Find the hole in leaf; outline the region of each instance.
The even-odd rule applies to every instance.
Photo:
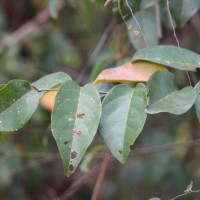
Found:
[[[122,150],[118,150],[119,154],[122,154],[124,152]]]
[[[71,159],[73,159],[77,156],[77,152],[73,151],[75,152],[71,152]]]
[[[69,166],[69,170],[72,171],[73,171],[74,167],[71,163]]]

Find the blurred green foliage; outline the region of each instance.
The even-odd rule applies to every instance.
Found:
[[[161,114],[149,116],[145,128],[138,140],[127,163],[123,166],[116,161],[111,161],[100,194],[100,199],[133,200],[144,200],[157,195],[162,199],[168,199],[184,191],[192,179],[197,190],[200,181],[200,153],[199,146],[184,147],[180,145],[161,151],[160,146],[171,143],[199,138],[199,123],[192,108],[187,114],[176,116],[168,114]],[[52,72],[63,71],[71,75],[75,81],[78,77],[108,25],[113,17],[112,8],[117,8],[116,1],[104,8],[103,1],[88,0],[82,1],[70,0],[68,5],[60,12],[57,19],[51,19],[11,47],[4,48],[0,55],[0,85],[14,78],[21,78],[32,82],[45,75]],[[58,154],[58,150],[52,136],[50,128],[50,113],[40,107],[29,123],[22,129],[16,133],[8,133],[5,138],[1,133],[0,156],[0,199],[7,200],[40,200],[55,199],[63,194],[83,173],[78,171],[70,179],[64,176],[62,165]],[[118,65],[121,60],[130,59],[135,50],[130,42],[123,24],[118,24],[113,27],[107,40],[88,68],[87,73],[83,74],[85,82],[93,80],[102,69]],[[13,33],[25,23],[33,19],[41,10],[47,6],[48,1],[18,0],[2,0],[0,4],[0,48],[4,41],[5,37]],[[200,53],[200,47],[198,42],[200,38],[199,29],[200,13],[198,11],[184,27],[176,29],[181,46]],[[90,199],[97,176],[97,172],[90,180],[86,180],[74,194],[68,199]],[[176,44],[172,31],[168,29],[166,24],[163,28],[163,36],[158,43],[165,44]],[[184,72],[174,71],[180,85],[185,85],[187,78]],[[91,167],[101,163],[102,157],[97,155],[91,163]],[[159,145],[157,150],[152,152],[148,149],[143,153],[136,153],[142,148],[154,147]],[[200,195],[196,194],[181,198],[187,200],[198,200]],[[103,143],[98,134],[93,145]],[[140,10],[139,4],[134,4],[135,12]],[[107,84],[100,89],[111,87]],[[125,5],[126,12],[131,16]],[[199,71],[196,78],[199,79]],[[139,1],[128,1],[135,3]]]

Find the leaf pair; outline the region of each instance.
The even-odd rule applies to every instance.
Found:
[[[70,77],[66,74],[62,73],[56,73],[56,77],[55,74],[46,76],[39,80],[32,85],[37,88],[46,88],[46,89],[60,86],[59,90],[56,95],[55,102],[53,100],[53,109],[51,119],[52,132],[57,144],[62,160],[65,173],[68,176],[74,172],[88,147],[92,141],[97,131],[101,114],[101,103],[99,95],[96,89],[93,84],[88,84],[83,87],[78,86],[76,82],[72,81]],[[52,109],[52,99],[51,97],[55,98],[55,92],[47,96],[43,94],[46,92],[40,92],[41,97],[43,95],[45,96],[41,100],[42,105],[47,107],[48,109]]]
[[[99,130],[106,144],[112,153],[121,163],[125,163],[128,157],[131,148],[137,138],[141,132],[144,126],[146,120],[147,114],[154,114],[162,112],[167,112],[178,115],[184,113],[190,109],[194,103],[196,99],[196,93],[193,87],[186,87],[181,90],[178,90],[176,85],[175,78],[173,74],[167,71],[156,71],[150,78],[147,84],[147,92],[145,85],[140,83],[134,88],[129,87],[128,85],[122,84],[118,85],[111,89],[103,101],[102,106],[103,107]],[[148,95],[148,102],[147,99],[147,93]]]
[[[31,85],[29,82],[22,80],[12,80],[7,84],[1,85],[0,90],[0,131],[15,131],[24,126],[30,119],[38,108],[39,101],[40,97],[46,92],[39,92],[35,89],[39,88],[48,89],[56,86],[67,80],[72,79],[68,75],[64,73],[59,72],[54,74],[48,75],[35,82]]]

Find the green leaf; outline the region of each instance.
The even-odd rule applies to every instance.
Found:
[[[200,80],[195,86],[194,88],[196,92],[197,98],[196,96],[195,105],[196,112],[199,122],[200,120]]]
[[[82,158],[85,152],[92,141],[96,133],[99,123],[101,112],[101,103],[99,95],[96,89],[93,84],[88,84],[83,87],[79,87],[77,83],[73,81],[65,81],[60,88],[56,96],[55,102],[52,114],[52,129],[53,135],[57,143],[61,156],[63,163],[65,173],[68,177],[74,172]]]
[[[135,16],[142,29],[144,34],[145,40],[140,32],[139,28],[137,24],[133,18],[132,18],[127,22],[129,26],[128,30],[128,34],[131,42],[137,51],[138,50],[144,48],[148,45],[146,43],[147,41],[149,45],[157,45],[158,43],[159,36],[158,35],[158,26],[156,22],[156,16],[155,7],[150,7],[150,8],[139,11],[135,13]]]
[[[140,5],[141,9],[145,9],[153,6],[161,0],[142,0]]]
[[[54,17],[54,19],[58,17],[57,6],[57,0],[48,0],[48,6],[50,14],[52,17],[53,19]]]
[[[166,0],[160,0],[159,2],[160,16],[162,23],[162,24],[166,29],[171,30],[172,30],[172,25],[170,21],[169,15],[167,9]],[[176,29],[176,24],[174,20],[172,19],[173,24]],[[171,7],[170,10],[171,12]]]
[[[172,14],[173,18],[178,26],[180,27],[184,26],[187,21],[200,9],[200,1],[198,0],[173,0],[175,1],[170,1],[170,10]]]
[[[147,61],[148,61],[164,65],[170,67],[182,70],[195,71],[196,68],[200,68],[200,55],[189,50],[182,48],[181,49],[183,55],[181,55],[180,50],[178,47],[170,45],[158,45],[160,46],[155,46],[142,49],[135,54],[132,59],[132,62]]]
[[[32,83],[32,86],[38,89],[50,89],[56,87],[61,84],[65,82],[66,81],[71,80],[71,77],[67,74],[62,72],[58,72],[56,73],[50,74],[43,77],[36,81],[37,82]],[[40,97],[46,93],[47,92],[43,91],[39,93]]]
[[[122,13],[123,16],[125,20],[126,18],[126,20],[131,18],[132,16],[130,11],[128,7],[127,6],[126,1],[122,0],[118,0],[120,1],[120,5],[119,8],[117,3],[117,7],[114,7],[113,9],[113,13],[116,19],[117,23],[122,23],[125,21],[123,20],[121,15]],[[137,0],[131,1],[133,0],[128,0],[129,5],[134,13],[135,13],[135,12],[140,10],[140,4],[142,0]],[[120,12],[121,9],[121,14],[120,13]]]
[[[146,104],[146,89],[144,84],[139,83],[134,89],[125,84],[121,84],[116,86],[110,90],[103,101],[103,107],[102,114],[99,131],[105,142],[107,146],[115,157],[122,163],[125,163],[128,157],[131,148],[137,138],[142,130],[147,116],[145,112]]]
[[[16,131],[29,121],[29,120],[37,109],[39,101],[39,97],[38,92],[32,89],[31,85],[26,81],[22,80],[11,80],[5,87],[0,90],[0,131]]]
[[[186,87],[181,90],[178,90],[177,87],[175,80],[175,76],[171,73],[166,71],[158,71],[153,74],[150,78],[148,82],[147,89],[148,89],[149,103],[147,110],[146,108],[147,113],[152,114],[163,112],[167,112],[178,115],[186,112],[191,108],[194,103],[196,97],[196,93],[192,87]]]

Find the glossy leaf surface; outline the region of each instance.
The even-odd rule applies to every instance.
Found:
[[[142,49],[136,53],[133,57],[132,61],[134,62],[143,61],[148,61],[156,63],[170,67],[182,70],[195,71],[196,68],[200,68],[200,55],[189,50],[182,48],[181,49],[181,50],[183,54],[182,56],[180,50],[178,47],[170,45],[158,45],[160,46],[155,46]]]
[[[128,157],[131,148],[137,138],[142,130],[147,116],[145,112],[146,104],[146,89],[143,84],[139,83],[135,89],[132,88],[127,85],[123,84],[118,85],[113,88],[107,95],[103,101],[103,107],[102,114],[99,131],[105,142],[107,146],[110,150],[114,157],[116,157],[121,163],[125,163]]]
[[[146,108],[147,113],[152,114],[163,112],[167,112],[178,115],[187,112],[191,107],[194,103],[196,97],[196,93],[192,87],[186,87],[180,90],[177,89],[177,86],[175,81],[175,77],[172,73],[165,71],[158,71],[151,76],[148,82],[148,88],[149,104],[147,110]]]
[[[95,81],[95,85],[96,84],[104,82],[121,82],[119,83],[128,82],[147,82],[150,76],[155,72],[159,70],[166,70],[166,68],[164,66],[154,63],[143,61],[139,62],[137,62],[133,63],[129,62],[121,66],[107,69],[102,71],[98,76]]]
[[[56,96],[55,102],[52,114],[52,129],[53,135],[57,143],[59,150],[63,163],[65,174],[68,176],[74,172],[82,158],[85,152],[92,141],[96,133],[100,118],[101,112],[101,103],[99,95],[96,89],[93,84],[88,84],[83,87],[79,87],[76,82],[72,81],[66,81],[60,88]]]
[[[22,127],[26,122],[28,122],[36,110],[38,106],[39,101],[39,97],[38,92],[32,89],[31,85],[26,81],[20,80],[11,80],[6,86],[1,89],[0,90],[0,131],[15,131]]]

